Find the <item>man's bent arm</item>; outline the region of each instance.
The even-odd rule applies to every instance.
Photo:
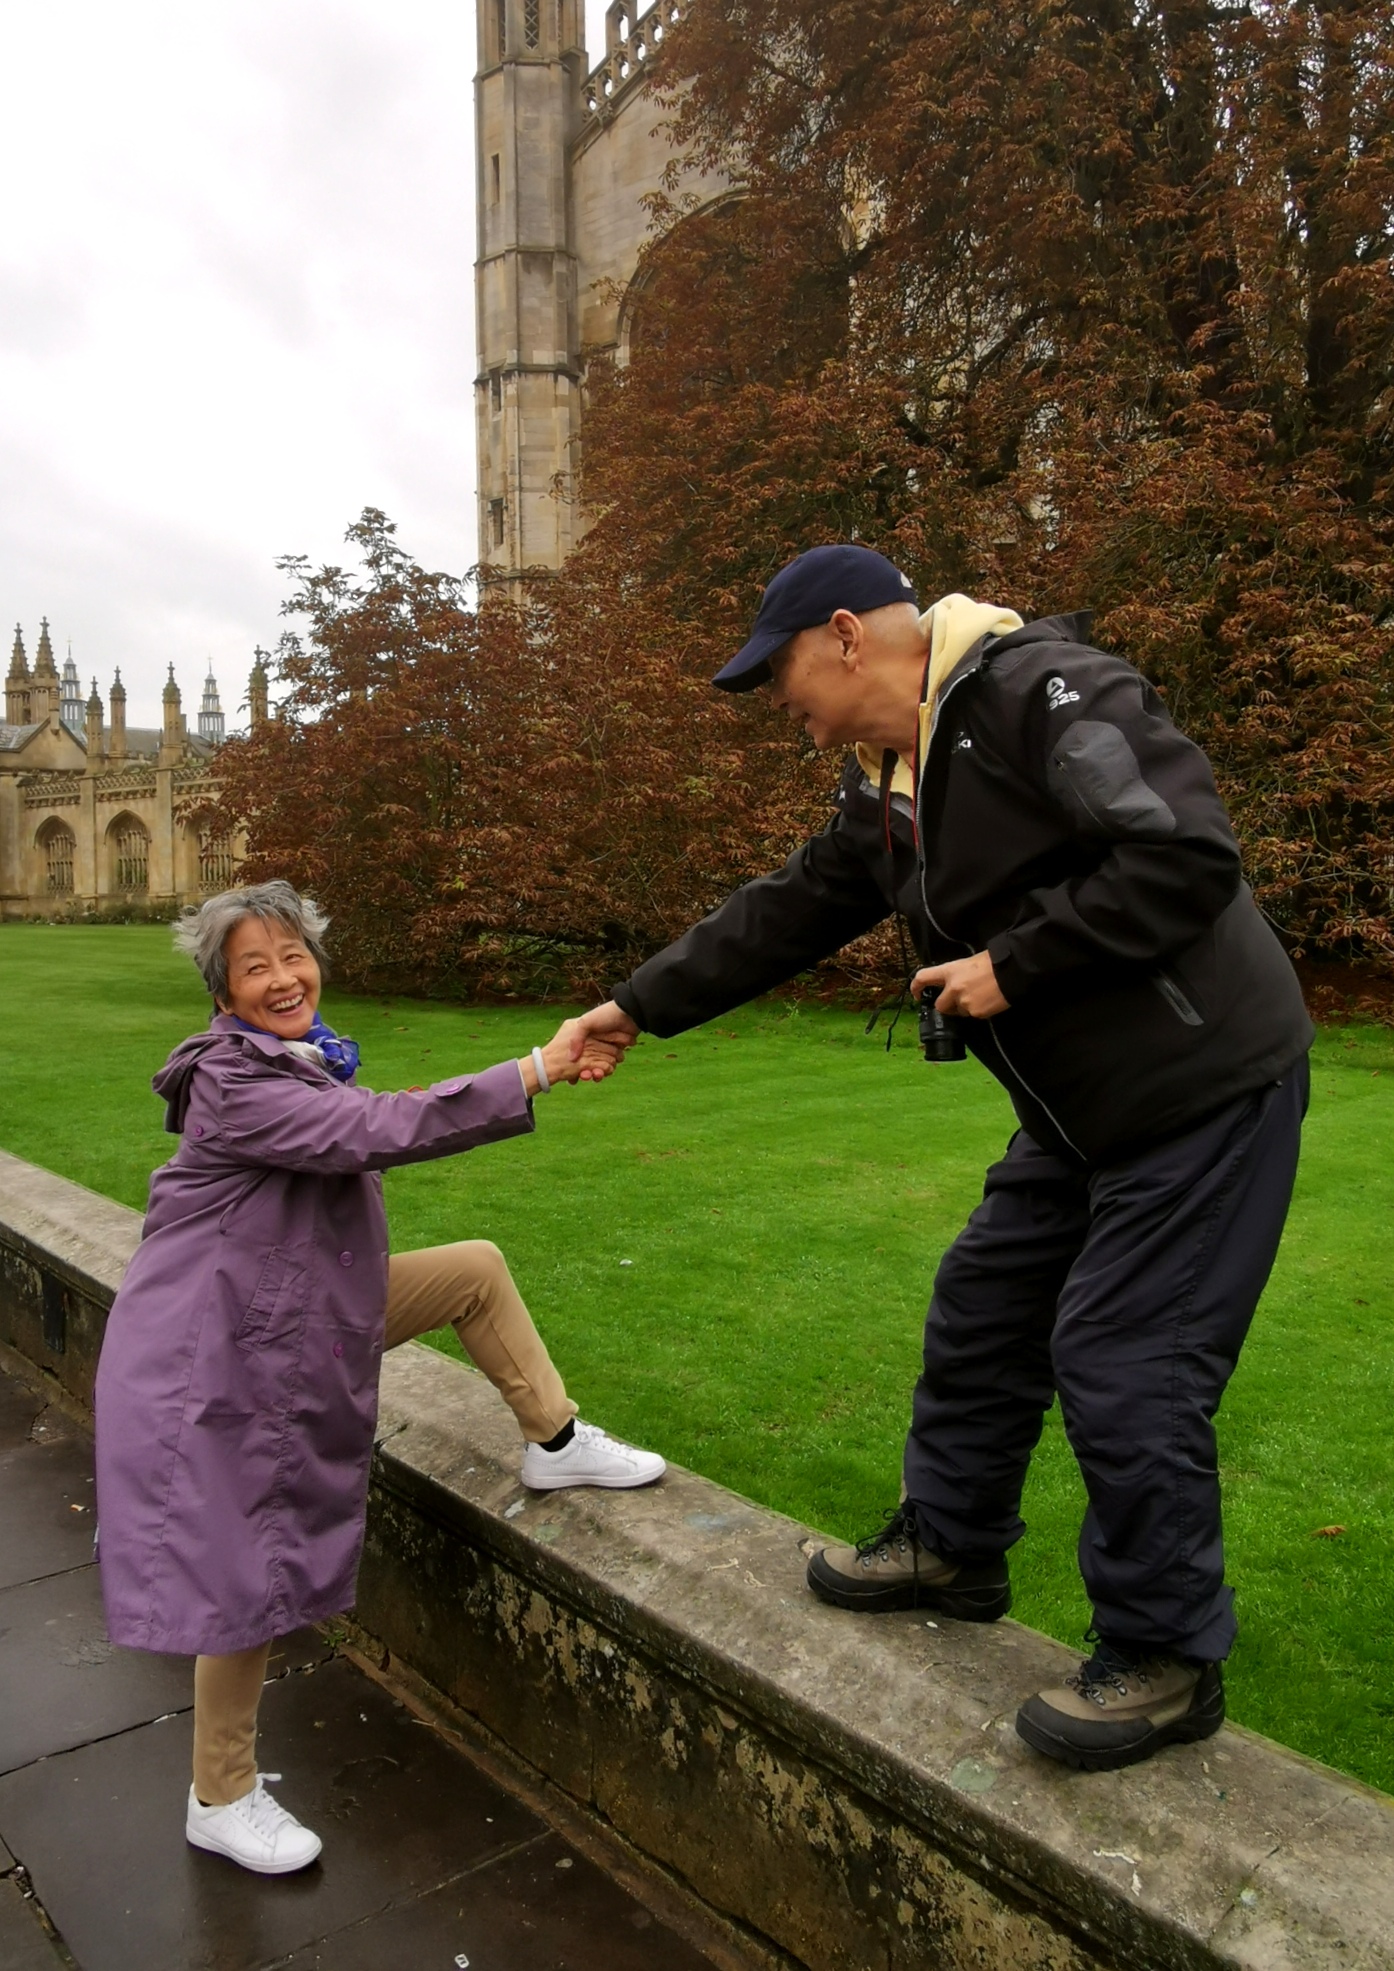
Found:
[[[1156,964],[1203,933],[1233,901],[1243,883],[1239,851],[1205,754],[1179,731],[1148,684],[1123,660],[1079,651],[1061,659],[1053,696],[1034,692],[1027,719],[1027,768],[1081,840],[1106,849],[1095,869],[1057,886],[1030,891],[1011,926],[989,940],[987,949],[1003,994],[1015,1005],[1040,983],[1097,962]]]
[[[782,870],[745,885],[669,947],[641,965],[626,984],[616,988],[613,999],[637,1026],[667,1038],[719,1015],[771,989],[860,936],[890,914],[890,906],[859,855],[846,844],[840,817],[834,817],[827,830],[793,853]]]

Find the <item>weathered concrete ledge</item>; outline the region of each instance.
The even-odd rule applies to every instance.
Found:
[[[430,1350],[410,1347],[387,1359],[358,1620],[389,1649],[529,1764],[725,1915],[817,1971],[909,1971],[912,1967],[1263,1967],[1263,1971],[1394,1971],[1394,1801],[1237,1728],[1123,1774],[1074,1776],[1033,1757],[1016,1739],[1011,1722],[1021,1694],[1065,1672],[1072,1654],[1010,1621],[984,1630],[908,1616],[860,1619],[814,1604],[801,1585],[807,1529],[680,1470],[650,1493],[529,1495],[518,1484],[519,1447],[512,1422],[485,1382]],[[104,1313],[139,1231],[136,1215],[0,1153],[0,1337],[86,1402]]]

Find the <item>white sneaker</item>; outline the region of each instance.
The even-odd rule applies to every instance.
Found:
[[[521,1473],[522,1484],[530,1489],[549,1490],[588,1485],[611,1489],[629,1489],[651,1484],[663,1475],[667,1465],[661,1456],[634,1448],[614,1439],[598,1427],[577,1419],[571,1441],[559,1451],[549,1452],[533,1441],[526,1444]]]
[[[322,1845],[320,1838],[302,1825],[265,1790],[265,1780],[280,1781],[281,1774],[259,1774],[253,1790],[227,1806],[204,1806],[190,1788],[186,1824],[186,1838],[192,1846],[225,1856],[245,1868],[261,1874],[276,1875],[302,1870],[320,1856]]]

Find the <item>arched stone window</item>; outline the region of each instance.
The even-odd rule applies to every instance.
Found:
[[[235,866],[231,838],[226,834],[204,829],[199,832],[199,887],[202,894],[217,894],[232,887]]]
[[[44,856],[46,891],[51,896],[72,895],[75,886],[74,875],[75,837],[69,828],[60,821],[51,818],[39,831],[38,844]]]
[[[108,836],[112,859],[112,889],[119,893],[144,893],[149,887],[149,834],[142,822],[135,816],[128,813],[117,817],[109,827]]]

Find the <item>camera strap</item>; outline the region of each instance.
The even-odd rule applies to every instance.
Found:
[[[887,749],[882,753],[879,791],[881,824],[884,844],[891,861],[892,882],[894,878],[894,850],[891,825],[892,783],[899,756],[894,749]],[[894,1033],[905,1007],[913,975],[907,943],[905,921],[897,906],[894,913],[902,971],[902,982],[885,1038],[885,1051],[891,1051]],[[881,1014],[887,1009],[885,1005],[875,1008],[864,1030],[867,1035],[871,1034]]]

